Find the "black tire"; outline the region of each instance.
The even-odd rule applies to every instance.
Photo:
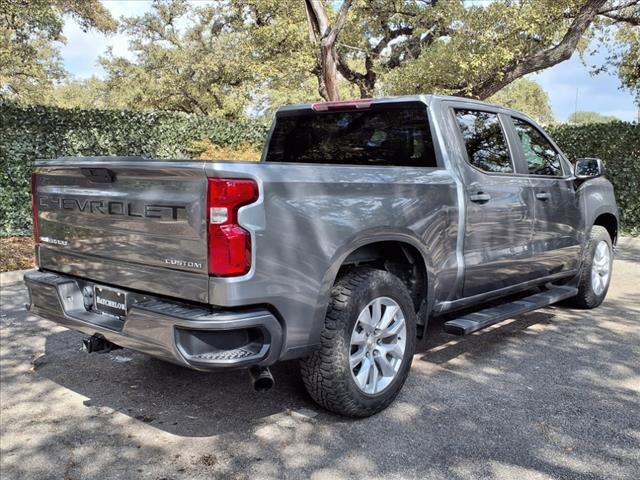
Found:
[[[589,309],[595,308],[601,304],[604,300],[608,291],[611,279],[613,255],[612,241],[607,230],[603,226],[594,225],[591,230],[586,246],[585,245],[584,260],[578,278],[578,295],[568,300],[570,305],[578,308]],[[607,281],[603,291],[599,293],[595,292],[592,285],[591,275],[596,248],[602,241],[607,243],[609,251],[609,273]]]
[[[408,290],[399,278],[386,271],[365,267],[353,269],[341,276],[333,286],[325,323],[322,331],[320,348],[310,356],[301,361],[301,373],[306,389],[314,400],[323,407],[333,412],[350,417],[367,417],[384,409],[396,398],[408,375],[415,350],[416,334],[416,315],[411,297]],[[360,312],[372,301],[379,297],[389,297],[400,307],[406,323],[406,340],[405,351],[396,374],[386,388],[379,393],[374,395],[364,393],[356,384],[349,365],[351,351],[350,339]]]

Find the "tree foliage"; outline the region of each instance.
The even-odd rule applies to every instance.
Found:
[[[497,0],[489,2],[472,2],[460,0],[344,0],[340,2],[307,0],[231,0],[206,4],[175,0],[157,0],[149,13],[124,20],[122,29],[131,36],[131,48],[137,57],[133,60],[107,55],[101,60],[108,73],[107,87],[116,106],[131,105],[144,109],[167,109],[232,117],[272,110],[274,106],[298,100],[333,99],[354,94],[364,97],[389,94],[440,93],[487,98],[519,78],[566,60],[577,50],[583,50],[590,39],[616,28],[618,33],[611,45],[627,44],[638,35],[633,29],[639,0]],[[636,71],[633,54],[629,48],[616,51],[619,57],[609,59],[607,67],[618,69],[623,82],[631,86]]]
[[[539,84],[532,80],[522,78],[508,85],[489,98],[488,101],[523,112],[542,125],[547,125],[553,123],[554,119],[548,95]]]
[[[119,107],[124,109],[128,106],[123,104],[107,89],[105,82],[101,79],[94,76],[87,79],[68,79],[45,93],[39,104],[64,108],[81,108],[85,109],[90,108],[106,109]]]
[[[166,109],[217,116],[240,117],[250,108],[259,108],[265,101],[264,97],[273,96],[282,102],[298,96],[301,90],[309,92],[305,84],[309,76],[307,58],[312,53],[306,42],[303,5],[290,9],[291,1],[263,0],[216,2],[209,4],[196,4],[181,0],[155,1],[150,12],[138,17],[124,18],[121,29],[131,37],[130,48],[136,55],[135,61],[117,57],[110,52],[100,61],[107,72],[107,88],[120,103],[135,105],[143,109]]]
[[[115,21],[99,0],[0,0],[0,97],[31,103],[42,103],[54,83],[61,80],[67,76],[59,55],[59,45],[65,42],[62,32],[65,15],[78,22],[83,30],[94,29],[103,32],[113,32],[117,26]]]
[[[607,53],[605,62],[601,65],[594,66],[593,71],[597,73],[611,69],[616,71],[623,87],[635,94],[636,102],[640,107],[640,2],[630,0],[623,3],[623,7],[618,9],[604,12],[598,20],[598,28],[592,32],[593,42],[593,47],[587,50],[589,54],[595,54],[604,49]]]
[[[420,1],[372,0],[354,2],[349,11],[349,20],[336,41],[338,71],[348,81],[359,86],[362,97],[380,93],[399,94],[429,92],[437,92],[485,99],[517,79],[567,60],[596,29],[610,28],[612,24],[629,25],[637,20],[638,0],[529,0],[498,0],[490,2],[477,2],[425,0]],[[597,20],[606,14],[606,22]]]
[[[201,140],[193,141],[191,151],[194,158],[205,160],[227,160],[250,161],[259,161],[261,157],[261,151],[257,146],[247,144],[234,146],[213,144],[205,135]]]
[[[568,119],[568,124],[575,125],[595,124],[604,123],[609,123],[613,122],[620,121],[617,117],[604,115],[597,112],[583,111],[578,111],[571,114]]]
[[[640,106],[640,25],[635,25],[634,27],[626,26],[618,31],[616,35],[619,44],[626,45],[620,54],[615,51],[609,58],[611,63],[618,68],[618,75],[621,81],[622,85],[634,93],[636,99],[636,103]]]
[[[485,98],[498,94],[497,100],[516,107],[523,99],[507,98],[521,95],[526,86],[510,87],[513,81],[562,61],[576,51],[587,52],[589,43],[608,49],[608,57],[599,70],[616,69],[625,88],[638,89],[640,74],[639,0],[494,0],[486,3],[460,0],[235,0],[193,3],[186,0],[155,0],[147,14],[122,19],[120,30],[128,35],[133,57],[122,58],[109,51],[100,59],[107,79],[67,80],[53,91],[46,87],[66,77],[55,47],[60,43],[63,14],[75,15],[84,27],[110,31],[115,23],[97,0],[0,0],[9,7],[0,9],[4,46],[0,59],[3,93],[33,103],[63,106],[147,110],[172,110],[232,118],[270,114],[281,104],[332,98],[423,93],[440,93]],[[524,109],[546,123],[547,113]],[[539,94],[533,102],[543,109]]]

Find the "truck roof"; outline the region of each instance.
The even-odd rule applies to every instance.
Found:
[[[352,103],[354,104],[366,102],[372,104],[386,104],[412,102],[421,102],[429,105],[435,100],[445,100],[469,103],[474,103],[480,105],[489,106],[516,113],[522,115],[522,113],[506,107],[488,102],[470,98],[453,96],[429,94],[427,95],[415,95],[393,96],[380,97],[363,99],[349,99],[336,102],[322,102],[329,105],[343,104],[348,105]],[[321,103],[303,103],[299,104],[285,105],[278,109],[278,112],[288,112],[310,110],[314,109],[314,105],[318,105]]]

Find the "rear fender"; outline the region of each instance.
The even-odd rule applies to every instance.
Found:
[[[433,288],[434,271],[429,253],[416,235],[409,230],[392,232],[381,229],[373,229],[362,232],[336,250],[322,280],[320,294],[318,299],[311,338],[319,342],[320,335],[326,315],[332,288],[336,281],[340,269],[349,255],[361,247],[379,242],[392,241],[409,245],[415,248],[421,254],[427,276],[426,283],[427,312],[431,311],[434,299]]]
[[[599,177],[591,180],[586,181],[579,186],[576,192],[579,197],[582,210],[582,214],[585,221],[585,229],[582,241],[584,247],[588,238],[589,233],[597,218],[604,214],[610,214],[614,216],[616,220],[616,224],[619,225],[619,214],[615,199],[613,187],[611,183],[603,177]]]

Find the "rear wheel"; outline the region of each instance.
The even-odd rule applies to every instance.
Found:
[[[315,353],[301,361],[301,372],[307,390],[316,402],[331,411],[351,417],[364,417],[372,415],[384,409],[394,400],[407,378],[415,348],[416,334],[415,312],[409,291],[399,279],[387,271],[365,268],[357,268],[342,276],[333,287],[331,299],[321,338],[321,346]]]
[[[612,241],[606,229],[602,226],[594,225],[591,230],[590,235],[585,248],[585,259],[579,275],[578,289],[578,295],[570,300],[571,304],[577,307],[590,309],[598,306],[604,301],[610,284],[613,258],[612,251]]]

